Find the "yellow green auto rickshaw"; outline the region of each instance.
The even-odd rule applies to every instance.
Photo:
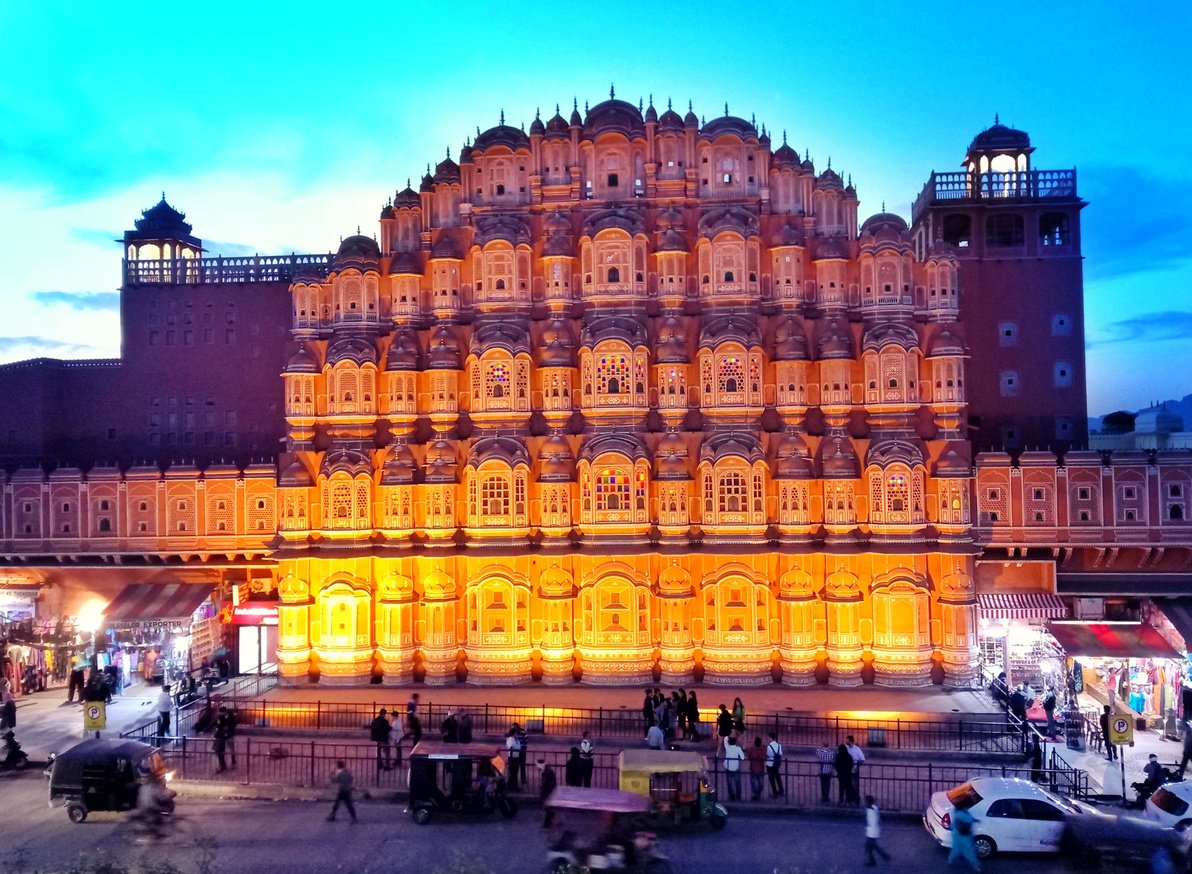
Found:
[[[622,750],[619,757],[620,789],[648,799],[650,803],[649,816],[657,825],[705,822],[715,829],[721,829],[727,824],[728,810],[716,801],[716,791],[708,778],[704,756],[696,752],[643,749]]]

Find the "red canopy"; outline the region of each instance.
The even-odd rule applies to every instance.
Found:
[[[1099,656],[1121,658],[1183,658],[1150,624],[1125,625],[1101,623],[1063,623],[1048,623],[1047,629],[1070,657]]]

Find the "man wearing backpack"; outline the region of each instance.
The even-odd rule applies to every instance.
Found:
[[[975,848],[974,831],[976,821],[972,814],[966,809],[956,808],[951,815],[951,848],[948,858],[948,865],[952,866],[957,860],[963,859],[973,871],[981,871]]]
[[[777,733],[772,731],[769,735],[769,742],[766,748],[766,769],[773,798],[784,797],[785,793],[781,774],[783,750],[781,745],[777,739]]]
[[[513,793],[519,789],[519,775],[521,771],[521,765],[523,750],[519,735],[518,726],[516,722],[508,731],[506,739],[507,761],[507,789]]]

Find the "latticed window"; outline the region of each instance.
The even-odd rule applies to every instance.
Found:
[[[480,498],[479,513],[484,516],[508,516],[509,512],[510,491],[508,482],[504,475],[497,474],[486,476],[480,486]]]
[[[176,533],[187,533],[196,531],[195,518],[195,502],[187,499],[176,499],[170,503],[171,515],[171,520],[170,530]]]
[[[485,380],[485,392],[488,409],[507,408],[510,404],[513,390],[512,379],[512,370],[509,362],[500,361],[498,362],[489,362],[486,367]]]
[[[851,485],[844,483],[828,483],[825,487],[825,523],[830,524],[851,524],[855,519],[855,511],[853,501],[853,494]]]
[[[744,391],[744,363],[742,357],[738,355],[720,357],[717,376],[717,389],[722,396],[721,401],[730,401],[724,395],[736,395]]]
[[[659,406],[665,408],[686,407],[686,375],[685,368],[671,365],[659,368],[660,381],[659,388]]]
[[[982,521],[997,523],[1009,523],[1009,483],[994,482],[982,482],[978,491],[978,508]]]
[[[746,511],[748,507],[748,496],[746,480],[742,473],[730,472],[721,475],[719,482],[719,512],[736,513]]]
[[[594,482],[596,509],[598,513],[628,510],[630,506],[630,487],[629,478],[625,471],[617,469],[604,468],[595,475]]]
[[[661,523],[667,525],[681,525],[687,523],[687,493],[685,485],[679,484],[668,484],[661,490],[659,511]]]
[[[209,533],[229,533],[234,532],[234,519],[233,504],[230,498],[226,496],[210,496],[208,500],[207,517],[207,525]]]
[[[631,370],[628,356],[616,354],[605,354],[597,357],[596,374],[597,393],[605,397],[609,396],[626,395],[630,394],[630,382]]]
[[[909,492],[906,475],[900,474],[892,474],[887,477],[886,485],[887,489],[887,505],[891,513],[906,513],[909,500]]]
[[[353,520],[352,483],[344,481],[331,484],[328,490],[329,497],[328,501],[329,511],[327,518],[332,528],[353,528]]]
[[[964,491],[960,485],[952,482],[945,481],[940,484],[940,513],[939,518],[942,523],[959,524],[967,522],[967,514]]]

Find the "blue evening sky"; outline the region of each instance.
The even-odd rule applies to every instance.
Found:
[[[12,0],[0,7],[0,249],[5,267],[0,362],[35,356],[90,357],[118,355],[119,234],[165,191],[215,254],[327,251],[358,227],[373,234],[384,200],[480,128],[494,125],[502,108],[515,125],[578,101],[600,102],[614,81],[618,97],[694,106],[699,115],[751,115],[816,162],[853,176],[865,216],[886,207],[906,217],[930,170],[956,171],[972,136],[999,118],[1031,134],[1036,168],[1078,168],[1080,193],[1090,204],[1083,213],[1090,412],[1096,414],[1192,393],[1192,249],[1186,242],[1192,229],[1192,93],[1183,49],[1192,25],[1192,5],[1176,0],[1140,6],[1100,1],[1044,4],[687,2],[682,4],[453,3],[117,4]]]

